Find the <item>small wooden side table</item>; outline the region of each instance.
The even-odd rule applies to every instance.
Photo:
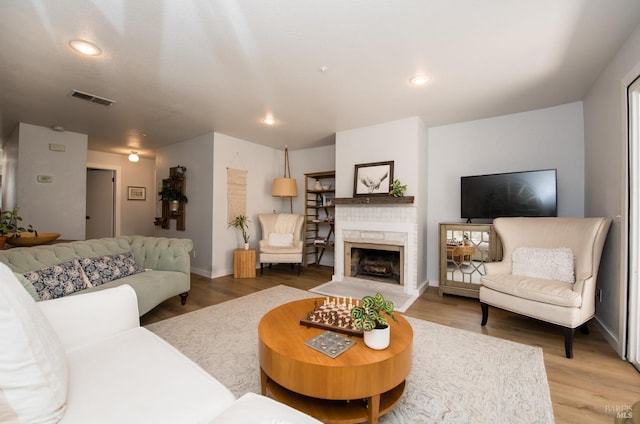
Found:
[[[256,278],[256,249],[234,249],[234,278]]]

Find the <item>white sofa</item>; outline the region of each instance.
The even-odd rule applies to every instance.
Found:
[[[0,264],[0,412],[0,422],[19,423],[226,423],[289,423],[320,424],[317,420],[266,397],[249,393],[238,399],[222,384],[158,336],[139,326],[136,292],[127,285],[101,291],[36,303],[4,264]]]

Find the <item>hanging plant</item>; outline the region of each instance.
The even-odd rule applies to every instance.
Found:
[[[181,190],[175,187],[168,183],[163,183],[162,190],[158,193],[160,196],[160,201],[182,201],[186,203],[188,202],[188,198],[181,191]]]

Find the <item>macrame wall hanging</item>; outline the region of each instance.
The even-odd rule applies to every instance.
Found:
[[[247,215],[246,207],[247,201],[247,169],[234,169],[227,166],[227,222],[233,221],[237,215]],[[238,157],[238,152],[235,157],[229,164],[230,166]],[[240,160],[241,165],[243,165]]]

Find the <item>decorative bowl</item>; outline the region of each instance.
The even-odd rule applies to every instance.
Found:
[[[61,235],[60,233],[52,232],[38,232],[37,238],[34,233],[25,232],[20,234],[20,237],[12,237],[8,236],[6,242],[7,243],[17,247],[27,247],[49,243],[59,238]]]

